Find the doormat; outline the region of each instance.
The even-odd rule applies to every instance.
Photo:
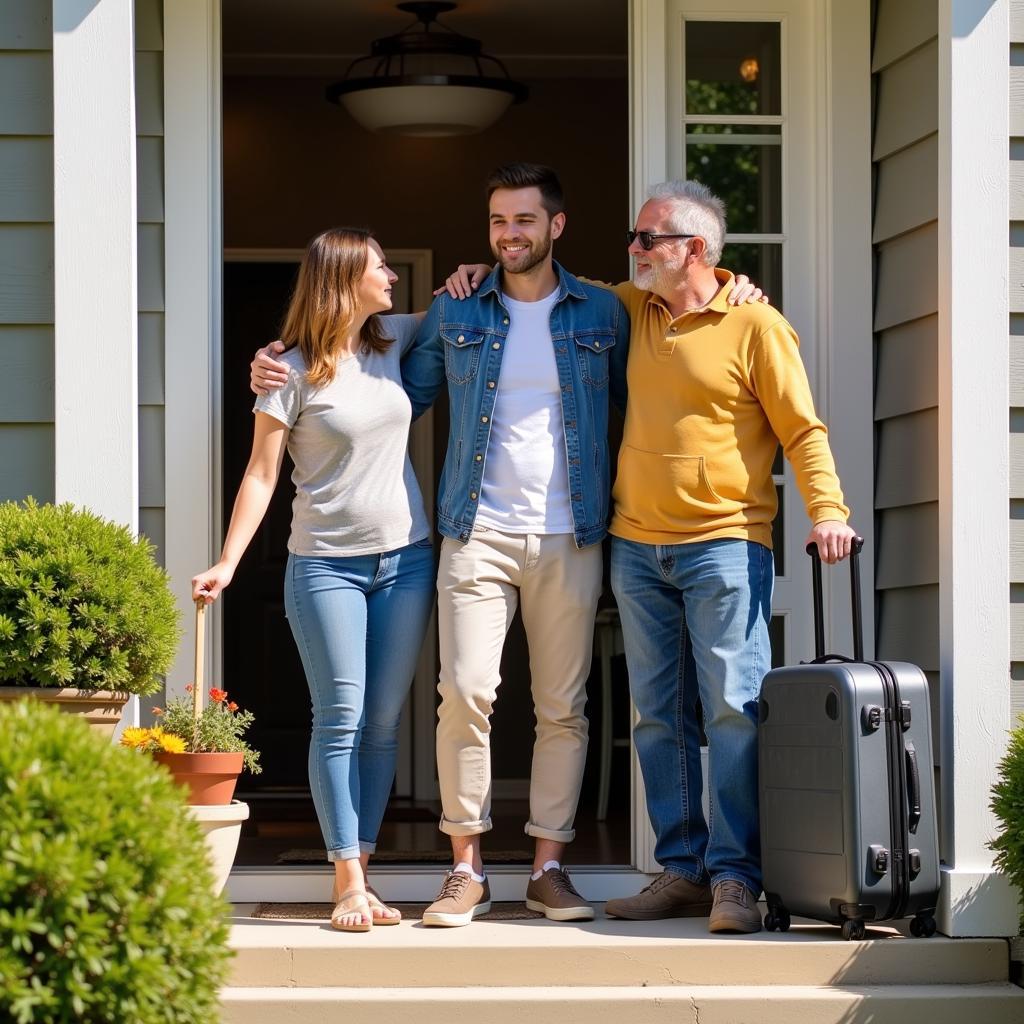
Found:
[[[451,850],[416,851],[412,850],[396,850],[394,851],[379,851],[371,855],[372,863],[432,863],[445,864],[451,862]],[[325,849],[305,848],[293,848],[281,852],[275,860],[275,864],[284,865],[290,864],[327,863],[327,855]],[[521,864],[533,862],[533,851],[524,850],[484,850],[487,863]]]
[[[280,920],[289,919],[316,921],[329,921],[333,907],[330,903],[276,903],[267,902],[258,904],[252,914],[252,918]],[[527,909],[523,903],[492,903],[492,911],[475,919],[479,921],[512,921],[542,919],[545,915]],[[427,904],[396,903],[390,904],[400,911],[404,920],[412,921],[421,919]]]

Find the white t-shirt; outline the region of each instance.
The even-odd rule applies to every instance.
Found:
[[[294,463],[292,479],[296,489],[288,551],[303,556],[347,556],[384,553],[429,537],[429,528],[419,487],[407,453],[411,406],[401,384],[400,358],[412,343],[419,321],[412,315],[382,316],[384,333],[396,340],[383,352],[360,353],[339,361],[332,383],[315,389],[308,382],[304,360],[296,346],[279,357],[290,368],[289,379],[281,388],[257,399],[254,408],[290,426],[287,449]]]
[[[497,388],[476,523],[502,532],[556,534],[574,532],[567,473],[567,460],[560,387],[550,327],[550,315],[558,296],[557,290],[537,302],[521,302],[502,296],[511,320]]]

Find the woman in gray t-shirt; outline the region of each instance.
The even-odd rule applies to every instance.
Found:
[[[314,709],[309,768],[312,795],[335,877],[333,927],[343,931],[366,931],[373,925],[398,924],[400,913],[384,905],[366,884],[366,871],[394,779],[400,713],[414,673],[434,596],[434,562],[428,522],[407,449],[412,410],[401,384],[400,358],[412,343],[419,317],[377,315],[391,307],[391,286],[396,279],[377,243],[367,232],[340,227],[315,237],[305,253],[282,331],[289,379],[281,389],[256,400],[253,449],[237,497],[220,561],[193,579],[193,597],[212,602],[231,581],[238,562],[266,513],[286,448],[294,463],[295,494],[285,581],[285,608],[307,678]]]

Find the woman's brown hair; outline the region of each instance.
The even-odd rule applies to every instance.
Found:
[[[296,283],[279,335],[287,348],[298,346],[307,367],[307,379],[312,386],[323,386],[333,381],[337,360],[336,343],[350,328],[355,319],[358,306],[357,289],[371,255],[369,243],[374,238],[368,230],[340,227],[322,232],[310,242],[301,262]],[[386,350],[393,342],[384,335],[379,317],[375,314],[368,317],[360,332],[360,350],[365,353]]]

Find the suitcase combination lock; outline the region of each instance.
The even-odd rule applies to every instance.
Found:
[[[868,732],[875,732],[880,728],[884,718],[883,710],[880,706],[874,705],[865,705],[862,710],[861,718],[864,729]]]
[[[882,875],[887,873],[889,865],[889,851],[885,848],[879,845],[872,845],[869,847],[870,863],[875,873]]]

